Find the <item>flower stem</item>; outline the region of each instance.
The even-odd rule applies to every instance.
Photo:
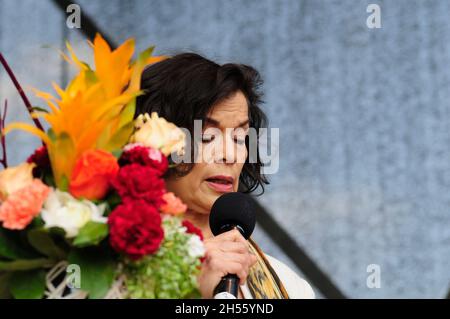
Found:
[[[0,133],[1,135],[0,142],[2,149],[2,157],[0,161],[0,162],[3,166],[6,169],[8,166],[7,161],[6,146],[5,135],[3,134],[3,130],[5,126],[5,122],[7,111],[8,104],[6,99],[5,102],[3,114],[0,114]]]
[[[31,104],[24,92],[22,88],[12,70],[3,56],[1,52],[0,55],[0,63],[2,64],[9,76],[15,86],[23,101],[30,115],[30,117],[33,112],[33,109]],[[37,128],[45,132],[42,125],[39,121],[38,119],[32,117],[32,119]]]

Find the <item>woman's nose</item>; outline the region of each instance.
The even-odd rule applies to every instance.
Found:
[[[236,162],[237,156],[237,149],[233,139],[231,136],[225,136],[223,139],[222,151],[221,162],[224,163],[229,164],[233,164]]]

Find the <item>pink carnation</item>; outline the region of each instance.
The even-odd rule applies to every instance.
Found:
[[[187,206],[177,197],[171,192],[166,192],[162,197],[165,203],[161,206],[161,210],[163,214],[164,213],[172,215],[177,215],[185,213]]]
[[[7,197],[6,201],[3,202],[0,207],[0,222],[3,222],[3,227],[14,230],[22,230],[39,214],[44,203],[51,189],[36,178],[30,184],[14,192]]]

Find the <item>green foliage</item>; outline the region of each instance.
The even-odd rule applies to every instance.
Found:
[[[10,292],[14,298],[19,299],[40,299],[44,296],[45,288],[45,271],[42,269],[36,269],[28,271],[18,271],[13,273],[9,281]]]
[[[106,199],[106,207],[105,211],[104,216],[109,216],[109,215],[118,205],[122,203],[122,200],[120,196],[114,191],[113,191],[109,193]]]
[[[116,149],[118,150],[114,150],[111,152],[113,156],[117,159],[119,159],[121,156],[123,152],[123,150],[121,149]]]
[[[60,184],[58,188],[63,191],[66,191],[67,192],[69,188],[69,178],[68,180],[67,176],[63,175],[61,177]]]
[[[101,240],[103,240],[108,234],[108,228],[107,224],[96,222],[90,221],[84,225],[80,230],[78,234],[73,243],[74,246],[79,247],[84,247],[99,244]]]
[[[0,273],[0,299],[9,299],[12,297],[10,291],[10,287],[9,281],[12,275],[12,273],[10,272],[3,272],[5,273]]]
[[[39,252],[46,256],[50,257],[57,260],[61,260],[66,258],[66,252],[57,245],[56,244],[48,230],[41,228],[39,229],[32,229],[27,232],[28,240],[31,245]]]
[[[43,258],[39,258],[35,259],[22,259],[10,261],[0,261],[0,271],[22,271],[36,269],[46,267],[51,267],[54,263],[55,265],[55,260],[51,259]]]
[[[50,112],[46,109],[42,107],[38,106],[32,106],[32,111],[35,112],[41,112],[48,113]]]
[[[165,298],[169,299],[180,298],[199,298],[200,294],[198,290],[197,277],[199,272],[200,262],[199,258],[194,258],[189,256],[187,243],[192,235],[188,234],[180,230],[181,224],[180,220],[176,218],[165,219],[163,223],[165,234],[165,238],[160,248],[155,255],[145,257],[141,260],[137,262],[128,261],[125,265],[126,283],[130,298]]]
[[[21,244],[20,234],[16,232],[4,229],[0,227],[0,257],[4,257],[4,258],[12,260],[17,259],[27,259],[32,258],[37,256],[31,252],[32,251],[27,250],[25,246]]]
[[[95,250],[91,247],[84,249],[73,249],[69,255],[68,259],[69,263],[79,265],[81,272],[81,290],[88,292],[89,298],[94,299],[103,298],[111,287],[114,279],[116,267],[116,263],[106,247],[95,247]]]
[[[46,172],[44,172],[42,178],[41,178],[45,184],[51,187],[56,187],[56,184],[53,176],[50,169],[50,171]]]

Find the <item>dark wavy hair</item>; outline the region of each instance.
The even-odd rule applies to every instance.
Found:
[[[162,117],[180,127],[188,129],[193,139],[194,120],[204,120],[208,113],[216,104],[240,91],[244,94],[247,100],[249,109],[249,125],[259,132],[259,128],[267,126],[267,117],[259,106],[262,102],[262,94],[260,90],[262,80],[258,72],[253,68],[247,65],[231,63],[220,65],[195,53],[182,53],[171,57],[148,67],[142,74],[141,87],[145,93],[137,98],[135,118],[140,114],[156,112]],[[264,184],[269,184],[267,178],[261,173],[262,163],[258,152],[256,163],[250,163],[247,156],[240,178],[240,191],[249,193],[261,187],[261,195],[264,191]],[[169,170],[168,175],[184,176],[191,170],[193,165],[185,163]],[[249,144],[248,137],[246,143],[248,149]]]

